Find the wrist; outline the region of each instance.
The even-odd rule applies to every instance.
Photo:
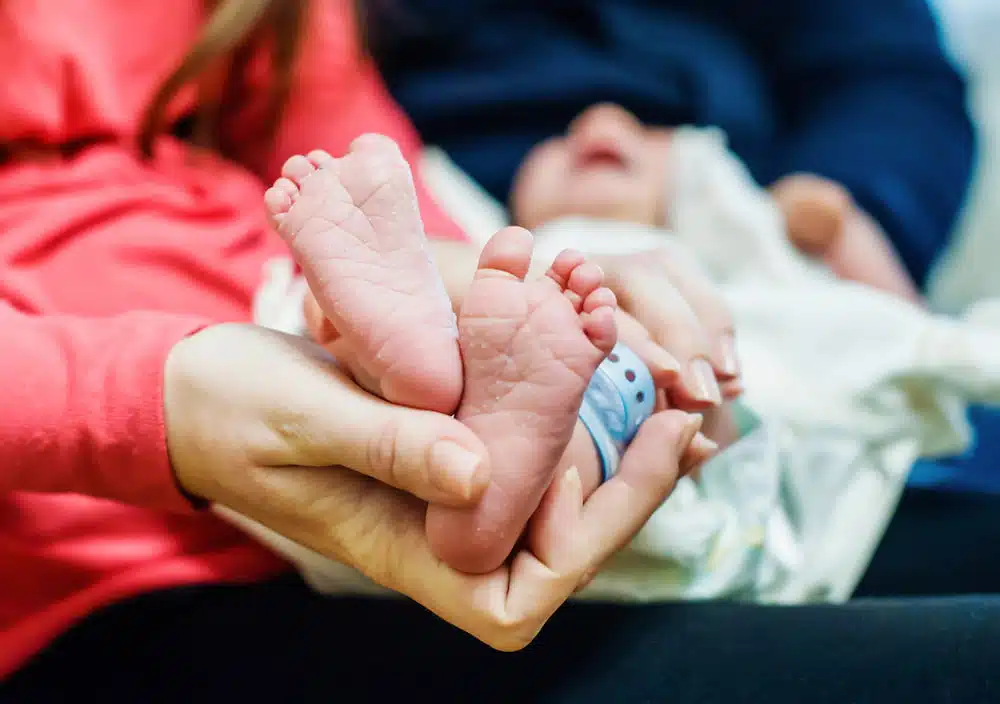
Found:
[[[186,433],[183,410],[189,393],[186,365],[186,352],[196,334],[178,341],[171,349],[165,361],[163,379],[164,430],[167,457],[176,486],[180,494],[195,506],[203,505],[205,501],[195,487],[196,483],[187,470],[193,465],[189,460],[185,446],[182,440]]]
[[[214,341],[222,330],[237,324],[220,324],[205,328],[180,340],[170,349],[164,365],[163,390],[164,433],[167,457],[178,492],[196,508],[205,508],[212,499],[208,473],[211,463],[206,461],[198,427],[210,427],[213,421],[206,412],[205,394],[199,381],[204,375],[206,362],[210,365],[217,364],[223,352]]]

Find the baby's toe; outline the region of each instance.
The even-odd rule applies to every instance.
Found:
[[[548,277],[555,281],[562,288],[566,288],[571,277],[575,269],[585,262],[585,257],[581,252],[571,249],[565,249],[555,259],[552,264],[547,273]]]
[[[281,176],[300,185],[304,179],[316,171],[316,167],[307,157],[300,155],[296,155],[289,158],[282,167]]]
[[[584,262],[573,269],[569,277],[566,287],[567,291],[570,291],[581,299],[585,299],[603,284],[604,274],[599,266],[590,262]]]
[[[585,312],[580,315],[582,330],[592,344],[600,353],[601,360],[609,354],[617,342],[617,327],[615,317],[615,307],[607,305],[599,305],[589,312]]]
[[[266,206],[272,215],[276,217],[282,216],[288,212],[299,194],[298,186],[294,182],[289,179],[282,177],[277,180],[272,187],[266,191],[264,197]]]
[[[618,339],[615,313],[617,308],[617,302],[614,294],[610,289],[603,287],[598,287],[582,300],[580,318],[583,331],[593,345],[601,352],[602,358],[611,352]]]
[[[614,292],[607,288],[603,287],[599,287],[586,297],[581,304],[581,311],[584,313],[591,313],[600,308],[607,307],[614,311],[617,307],[617,300]]]
[[[502,272],[521,280],[525,278],[529,270],[534,244],[534,239],[531,233],[523,228],[515,227],[508,227],[499,231],[491,237],[485,246],[480,256],[478,270],[484,271]]]
[[[319,168],[330,163],[334,160],[334,157],[324,150],[318,149],[309,152],[306,156],[308,161],[317,168]]]
[[[360,136],[353,140],[348,151],[353,154],[362,154],[374,157],[379,157],[391,160],[398,160],[405,161],[401,151],[396,142],[390,138],[380,134],[368,133]]]

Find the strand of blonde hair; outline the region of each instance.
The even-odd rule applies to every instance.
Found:
[[[176,69],[162,84],[147,108],[140,131],[139,146],[141,153],[147,157],[152,154],[156,137],[164,130],[168,108],[180,90],[189,85],[198,84],[198,107],[195,128],[195,142],[200,146],[219,147],[219,116],[229,80],[238,67],[240,51],[267,21],[274,37],[272,82],[269,99],[270,113],[263,129],[267,134],[273,132],[290,89],[292,73],[304,26],[308,0],[208,0],[209,18],[192,47]]]

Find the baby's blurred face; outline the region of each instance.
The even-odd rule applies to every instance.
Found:
[[[666,193],[667,161],[672,129],[646,127],[632,114],[617,105],[601,104],[587,109],[574,120],[564,136],[553,138],[538,145],[529,153],[518,172],[512,193],[511,208],[514,221],[521,226],[533,228],[560,217],[574,215],[658,225],[664,223]]]

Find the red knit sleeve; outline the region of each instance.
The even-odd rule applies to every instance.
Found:
[[[153,314],[131,314],[109,319],[91,319],[57,316],[27,316],[0,302],[0,326],[4,331],[4,347],[0,362],[0,492],[20,491],[80,493],[158,509],[189,511],[193,509],[176,486],[166,449],[163,403],[163,368],[173,344],[204,326],[196,319]]]

